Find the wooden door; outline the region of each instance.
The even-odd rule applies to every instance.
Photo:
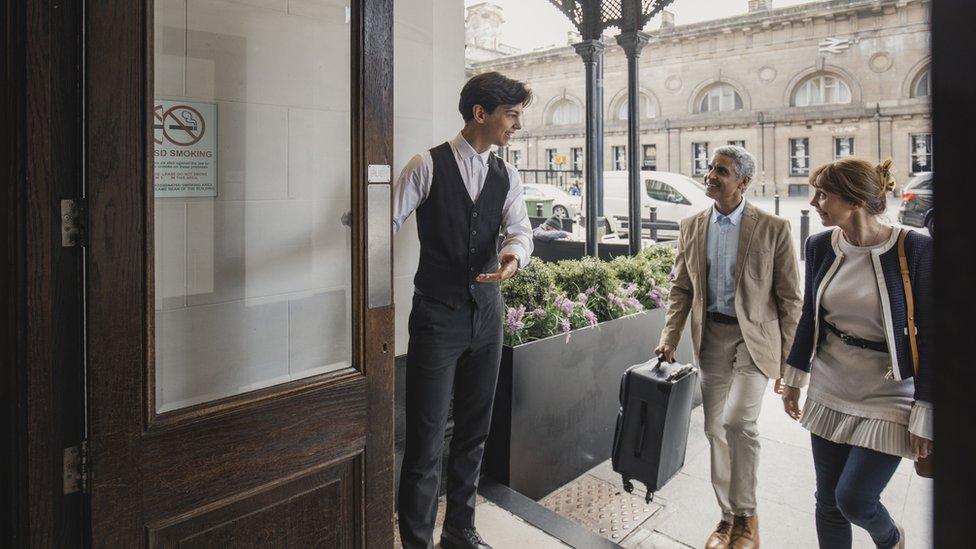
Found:
[[[86,334],[90,520],[94,547],[381,547],[393,545],[393,320],[389,166],[392,162],[392,0],[313,1],[107,0],[88,3],[85,13]]]

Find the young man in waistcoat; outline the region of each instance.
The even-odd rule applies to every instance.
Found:
[[[441,472],[441,456],[449,407],[453,396],[454,429],[447,467],[447,508],[441,543],[444,548],[490,548],[479,535],[474,524],[476,493],[501,357],[503,306],[499,285],[528,262],[534,245],[518,170],[490,152],[490,146],[506,146],[521,124],[523,109],[531,100],[531,93],[523,84],[495,72],[473,76],[461,90],[459,109],[466,125],[456,137],[409,160],[394,187],[394,232],[398,231],[408,216],[415,211],[421,248],[410,319],[406,377],[406,443],[399,484],[398,509],[400,538],[405,548],[431,548]],[[501,251],[497,253],[498,235],[504,235]]]

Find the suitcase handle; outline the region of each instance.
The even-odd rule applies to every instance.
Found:
[[[640,407],[640,426],[639,430],[640,434],[637,446],[636,445],[634,454],[639,459],[641,456],[644,444],[645,438],[647,419],[647,402],[642,400]]]

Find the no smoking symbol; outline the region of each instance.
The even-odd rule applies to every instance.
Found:
[[[180,146],[188,146],[196,144],[205,134],[205,121],[200,112],[190,106],[182,105],[170,107],[162,116],[162,128],[165,138],[174,144]],[[157,129],[159,126],[159,110],[155,114]]]

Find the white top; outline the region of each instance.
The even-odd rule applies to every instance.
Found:
[[[502,233],[505,237],[500,253],[514,253],[518,258],[520,268],[528,264],[533,249],[532,230],[523,196],[523,187],[518,170],[505,162],[510,185],[502,211]],[[404,222],[426,199],[430,192],[433,176],[433,161],[429,150],[412,157],[402,171],[395,184],[393,194],[393,232],[398,232]],[[490,150],[479,154],[460,133],[449,142],[465,186],[472,201],[477,201],[487,179]]]
[[[913,408],[914,383],[912,379],[896,380],[887,374],[891,367],[891,356],[887,353],[848,345],[825,326],[822,331],[827,335],[818,346],[811,367],[810,382],[802,420],[803,426],[819,436],[836,442],[866,447],[890,454],[912,457],[908,440],[909,424],[913,433],[932,439],[932,433],[918,413]],[[852,245],[841,235],[838,241],[841,263],[822,291],[821,303],[825,320],[847,334],[871,341],[885,341],[885,329],[880,291],[875,281],[875,266],[872,256],[872,250],[890,249],[897,241],[899,230],[894,228],[889,239],[875,246],[861,247]],[[787,386],[802,386],[806,380],[802,371],[790,366],[785,373]],[[927,415],[932,410],[926,405],[918,408]]]

